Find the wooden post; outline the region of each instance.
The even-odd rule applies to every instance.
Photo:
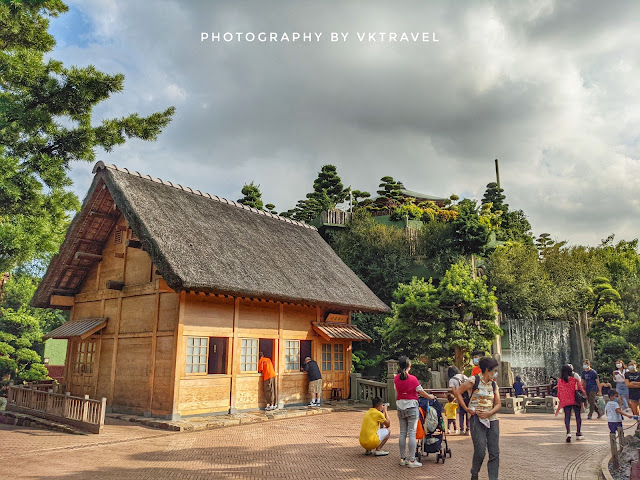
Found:
[[[101,403],[99,421],[99,425],[101,429],[104,425],[105,421],[106,407],[106,403],[107,399],[104,397],[101,398]]]
[[[278,402],[277,404],[279,408],[284,408],[284,401],[282,395],[282,387],[283,377],[285,370],[285,345],[283,325],[284,319],[284,305],[280,302],[279,305],[278,332],[277,380],[277,394]]]
[[[617,435],[618,439],[619,447],[618,446],[620,453],[623,449],[624,443],[625,443],[624,436],[624,431],[623,427],[619,426],[617,429]]]
[[[230,405],[229,412],[231,414],[237,413],[236,403],[237,371],[236,366],[239,366],[240,356],[237,354],[240,349],[238,333],[240,300],[240,297],[235,297],[234,302],[233,327],[233,333],[231,353],[232,362],[231,365]]]
[[[81,419],[82,422],[87,422],[88,420],[88,408],[89,404],[88,400],[90,399],[89,395],[84,395],[84,400],[86,400],[82,402]]]
[[[65,392],[65,396],[63,402],[63,417],[65,418],[69,418],[70,416],[69,412],[70,408],[70,392]]]
[[[178,319],[175,330],[175,354],[173,372],[173,380],[174,380],[172,392],[173,399],[172,406],[172,412],[168,417],[172,420],[180,420],[179,407],[179,396],[181,379],[185,372],[185,367],[186,357],[183,334],[184,322],[184,316],[186,304],[186,291],[180,291],[179,296],[179,304]]]
[[[609,435],[610,439],[610,446],[614,469],[618,469],[620,465],[619,464],[618,450],[616,444],[616,436],[615,434],[611,434]]]
[[[52,413],[53,408],[53,389],[49,389],[47,393],[46,404],[45,412],[48,413]]]

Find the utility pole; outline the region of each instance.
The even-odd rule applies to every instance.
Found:
[[[495,159],[496,180],[497,182],[498,192],[500,188],[500,181],[499,168],[498,159]]]

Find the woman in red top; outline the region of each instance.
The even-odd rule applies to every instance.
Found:
[[[398,360],[401,372],[394,377],[394,384],[397,394],[397,398],[396,403],[400,429],[399,445],[401,458],[400,465],[410,467],[420,467],[423,465],[415,459],[416,447],[416,435],[417,423],[419,419],[418,400],[418,396],[432,399],[436,398],[424,390],[417,378],[413,375],[409,374],[411,363],[406,356],[401,356]],[[406,444],[407,434],[409,438],[408,452],[406,452]]]
[[[557,416],[561,408],[564,410],[566,431],[567,432],[566,443],[571,441],[570,427],[571,411],[575,413],[577,427],[576,440],[583,440],[583,436],[581,432],[581,411],[582,405],[575,401],[575,393],[578,389],[586,396],[581,383],[577,381],[573,375],[573,369],[568,365],[564,365],[561,370],[561,377],[558,382],[557,389],[557,396],[559,400],[559,405],[555,414]]]

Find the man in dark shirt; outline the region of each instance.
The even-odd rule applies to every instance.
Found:
[[[306,357],[304,362],[303,369],[308,375],[309,383],[309,391],[311,395],[311,399],[309,406],[320,406],[320,401],[322,389],[322,377],[317,363],[309,357]]]
[[[597,372],[590,367],[590,361],[586,359],[583,362],[582,383],[587,393],[589,405],[589,413],[587,418],[591,419],[594,411],[597,413],[598,419],[601,418],[604,412],[600,412],[596,404],[596,395],[601,392],[601,386]]]

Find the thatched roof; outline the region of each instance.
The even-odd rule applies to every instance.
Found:
[[[79,277],[88,270],[90,259],[74,255],[81,247],[84,252],[99,254],[104,241],[115,224],[118,209],[124,216],[168,285],[175,290],[200,291],[356,310],[385,312],[389,309],[342,261],[312,226],[290,220],[129,170],[98,162],[94,168],[95,178],[81,210],[72,223],[59,253],[52,262],[32,301],[33,306],[48,307],[51,294],[71,295],[78,292],[84,279]]]

